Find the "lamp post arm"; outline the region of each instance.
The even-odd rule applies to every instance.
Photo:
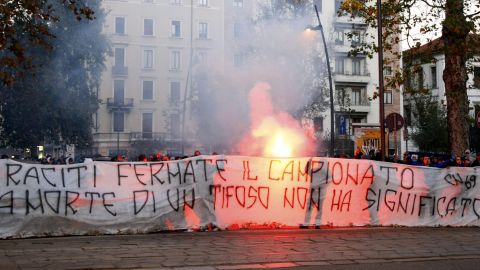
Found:
[[[318,9],[316,3],[314,6],[316,13],[316,14],[318,21],[320,27],[322,28],[322,26],[319,15]]]

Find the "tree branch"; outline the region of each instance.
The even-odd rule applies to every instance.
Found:
[[[429,7],[433,8],[444,9],[445,7],[445,5],[435,5],[431,3],[427,0],[419,0]]]
[[[467,18],[472,18],[478,15],[480,15],[480,9],[479,11],[471,14],[466,15]]]

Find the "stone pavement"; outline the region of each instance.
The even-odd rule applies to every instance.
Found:
[[[207,232],[182,232],[141,235],[124,235],[65,237],[0,240],[0,270],[13,269],[179,269],[218,270],[264,268],[333,269],[359,269],[350,267],[357,265],[384,265],[400,266],[409,264],[426,265],[430,262],[454,265],[456,261],[472,267],[467,269],[480,269],[480,228],[423,228],[376,227],[370,228],[251,230]],[[345,268],[332,268],[342,264]]]

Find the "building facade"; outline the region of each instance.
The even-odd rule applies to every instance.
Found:
[[[362,128],[368,128],[379,129],[380,118],[379,109],[380,104],[379,99],[374,97],[378,94],[379,78],[379,69],[377,53],[370,58],[363,54],[352,55],[348,53],[354,48],[365,42],[373,42],[368,37],[376,37],[376,29],[368,28],[361,18],[353,18],[349,15],[336,16],[342,1],[336,0],[334,1],[316,1],[326,33],[331,33],[329,50],[333,48],[334,54],[331,65],[333,76],[335,103],[335,131],[336,136],[335,153],[340,154],[352,155],[356,138],[355,132]],[[384,103],[385,117],[390,113],[401,113],[401,99],[400,89],[384,87]],[[392,52],[385,52],[384,57],[385,61],[383,75],[387,81],[400,67],[400,61],[394,57]],[[394,145],[400,152],[400,135],[396,144],[392,135],[388,134],[387,145],[389,154],[394,154]],[[325,130],[330,131],[326,127],[330,126],[330,115],[327,111],[321,121]],[[393,51],[400,51],[400,45],[393,46]],[[378,145],[373,150],[378,150]]]
[[[211,62],[222,63],[224,58],[225,1],[215,0],[105,0],[104,4],[107,14],[104,32],[111,39],[112,55],[107,61],[98,97],[101,101],[100,108],[95,116],[94,139],[94,146],[102,156],[112,156],[118,154],[133,156],[143,153],[153,153],[157,151],[165,151],[175,155],[183,154],[182,149],[191,143],[191,131],[188,122],[190,90],[193,66]]]
[[[434,40],[419,47],[404,51],[403,54],[409,57],[409,61],[404,61],[404,70],[410,70],[406,83],[406,89],[404,105],[404,112],[408,121],[409,127],[408,129],[410,133],[414,132],[415,128],[414,124],[415,120],[414,112],[415,108],[414,101],[409,93],[408,88],[415,90],[422,89],[427,90],[433,100],[438,102],[446,107],[445,85],[442,77],[445,67],[445,56],[443,52],[443,43],[440,38]],[[472,45],[471,48],[473,57],[467,61],[468,79],[466,83],[470,111],[469,112],[470,119],[475,119],[477,114],[480,113],[480,61],[478,61],[480,55]],[[409,140],[405,146],[408,151],[419,151],[418,147],[413,140]],[[470,140],[475,139],[479,138],[470,138]]]
[[[195,99],[191,89],[197,70],[219,70],[241,66],[249,51],[249,37],[252,33],[252,19],[255,14],[255,0],[105,0],[103,5],[107,12],[104,32],[110,39],[112,46],[112,56],[107,60],[98,97],[101,101],[100,108],[94,118],[94,146],[102,156],[127,155],[131,158],[140,154],[162,151],[175,156],[189,154],[195,147],[195,124],[192,116],[191,101]],[[329,132],[330,120],[334,118],[337,143],[336,154],[353,154],[354,126],[379,126],[379,100],[373,98],[378,86],[378,60],[376,56],[370,59],[365,55],[350,56],[348,52],[375,32],[359,19],[335,15],[342,1],[314,0],[319,10],[329,46],[332,69],[335,101],[335,115],[331,118],[328,111],[315,121],[324,133]],[[400,93],[394,89],[385,89],[385,113],[400,111]],[[385,76],[389,76],[398,67],[394,64],[385,68]]]

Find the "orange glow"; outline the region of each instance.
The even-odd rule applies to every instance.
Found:
[[[317,32],[312,30],[308,28],[304,30],[301,36],[301,40],[303,41],[305,46],[313,45],[312,44],[312,42],[317,39]]]
[[[252,137],[264,141],[262,152],[263,156],[272,157],[292,157],[302,153],[296,153],[295,149],[299,148],[305,140],[303,134],[296,130],[287,126],[283,126],[272,117],[264,118],[259,127],[252,131]]]
[[[250,113],[251,123],[250,129],[241,140],[237,146],[238,152],[243,155],[286,158],[312,155],[315,151],[315,140],[308,128],[303,127],[298,120],[294,118],[286,112],[280,111],[275,111],[270,95],[271,90],[269,85],[265,83],[259,83],[251,90],[249,98],[251,109]]]
[[[283,133],[282,135],[281,133],[276,135],[273,141],[274,142],[268,142],[265,148],[264,153],[266,156],[273,155],[271,156],[282,157],[291,157],[292,155],[292,148],[287,142],[284,138]]]

